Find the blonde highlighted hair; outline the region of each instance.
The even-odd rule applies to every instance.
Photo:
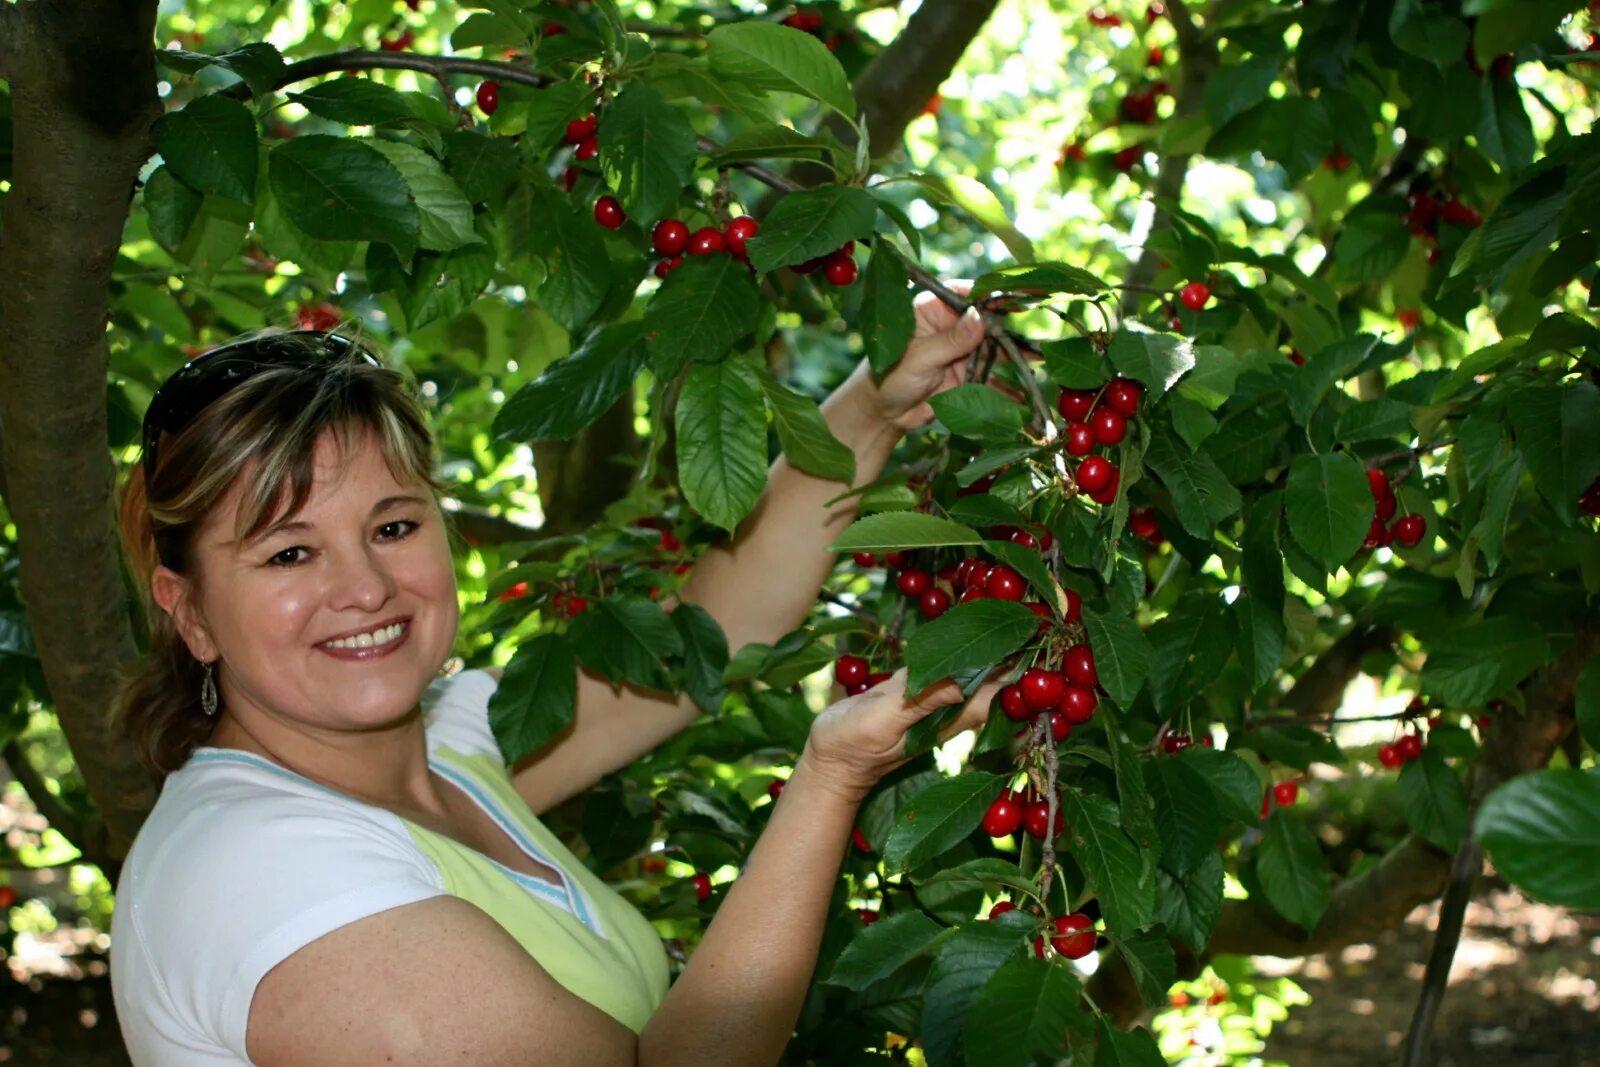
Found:
[[[362,355],[374,350],[359,337],[343,355],[308,363],[302,360],[271,363],[271,353],[314,354],[326,351],[320,335],[270,329],[242,338],[262,346],[264,366],[197,413],[185,428],[160,438],[157,465],[148,484],[141,463],[125,479],[119,503],[119,528],[126,556],[143,598],[149,627],[149,652],[125,677],[115,712],[117,725],[130,738],[141,760],[161,777],[176,769],[209,738],[215,722],[201,711],[199,696],[205,669],[190,653],[171,618],[150,599],[151,580],[157,565],[163,565],[197,585],[201,580],[193,553],[195,536],[228,492],[245,477],[235,517],[235,539],[248,539],[301,510],[313,486],[313,454],[318,440],[331,431],[344,449],[370,435],[397,481],[428,485],[438,495],[433,439],[410,382],[401,372],[371,363]]]

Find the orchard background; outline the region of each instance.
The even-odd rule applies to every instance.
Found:
[[[492,715],[508,758],[521,760],[569,722],[576,670],[694,696],[701,722],[549,818],[687,954],[748,849],[834,680],[908,666],[914,684],[1002,669],[1019,684],[979,737],[920,753],[864,805],[790,1063],[1234,1062],[1251,1058],[1297,988],[1251,970],[1246,956],[1298,957],[1380,939],[1421,903],[1444,898],[1404,1056],[1421,1063],[1479,871],[1553,906],[1600,909],[1600,332],[1595,325],[1597,12],[1576,0],[1220,0],[1090,5],[1064,0],[863,0],[776,7],[637,1],[7,0],[0,12],[0,751],[13,780],[4,850],[8,957],[74,929],[97,975],[118,864],[158,789],[106,722],[118,670],[140,651],[140,619],[114,543],[111,497],[152,389],[190,354],[264,324],[359,328],[416,376],[438,429],[457,530],[464,663],[508,666]],[[752,510],[776,450],[849,493],[854,466],[815,405],[863,356],[881,374],[905,345],[916,288],[985,311],[989,339],[880,481],[855,489],[861,511],[810,623],[772,645],[730,649],[708,614],[672,601],[687,565]],[[52,1031],[45,1042],[76,1063],[121,1063],[102,983],[77,993],[98,1040]]]

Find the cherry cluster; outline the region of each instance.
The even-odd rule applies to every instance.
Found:
[[[853,655],[843,655],[835,662],[834,679],[843,687],[848,695],[857,695],[874,687],[891,677],[889,672],[872,672],[870,663],[866,659]]]
[[[1067,422],[1064,438],[1067,454],[1077,457],[1087,457],[1079,464],[1075,476],[1078,487],[1097,503],[1108,506],[1115,498],[1120,481],[1120,470],[1103,456],[1090,455],[1098,446],[1113,447],[1125,439],[1128,420],[1136,416],[1145,388],[1135,380],[1118,377],[1096,390],[1063,390],[1058,399],[1058,412]]]
[[[847,287],[855,282],[859,274],[858,266],[853,257],[855,242],[852,240],[833,252],[807,260],[790,268],[797,274],[808,275],[820,270],[828,282],[837,287]]]
[[[676,218],[661,219],[652,230],[651,243],[653,251],[661,257],[654,270],[657,277],[664,278],[681,264],[685,255],[702,256],[726,253],[741,262],[748,263],[747,241],[759,233],[759,222],[752,217],[740,215],[730,220],[725,228],[707,226],[691,231],[686,223]],[[622,225],[623,217],[610,229]]]
[[[1414,188],[1408,195],[1409,208],[1404,218],[1412,234],[1431,246],[1428,257],[1429,264],[1437,263],[1442,255],[1437,243],[1441,221],[1470,229],[1481,225],[1484,220],[1478,211],[1453,196],[1437,198],[1424,188]]]
[[[1036,839],[1043,840],[1046,836],[1057,837],[1065,830],[1065,819],[1058,793],[1054,833],[1050,833],[1049,803],[1031,784],[1020,792],[1007,788],[991,803],[984,816],[981,825],[989,837],[1007,837],[1021,829]]]
[[[821,40],[830,51],[836,50],[840,42],[838,35],[831,34],[824,36],[825,21],[822,14],[815,12],[794,12],[780,21],[782,25],[804,32]]]
[[[1366,471],[1369,486],[1375,503],[1375,514],[1363,545],[1365,549],[1375,549],[1396,542],[1405,547],[1415,547],[1421,542],[1426,531],[1426,521],[1421,515],[1409,514],[1401,517],[1390,526],[1386,524],[1394,517],[1398,504],[1387,474],[1380,469],[1371,468]]]
[[[1193,746],[1196,742],[1194,737],[1188,732],[1174,729],[1164,725],[1158,733],[1154,743],[1160,751],[1170,755],[1179,753]],[[1206,747],[1214,747],[1214,740],[1209,731],[1200,734],[1199,743]]]
[[[1421,756],[1424,750],[1424,742],[1420,734],[1413,732],[1404,735],[1394,742],[1379,747],[1379,762],[1386,768],[1397,768],[1412,760]]]
[[[1263,796],[1260,813],[1262,819],[1267,818],[1273,805],[1281,807],[1291,807],[1297,802],[1299,794],[1299,783],[1291,778],[1273,784]]]

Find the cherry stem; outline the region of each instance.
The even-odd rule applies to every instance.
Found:
[[[1043,425],[1043,438],[1047,444],[1057,436],[1057,429],[1032,371],[1027,365],[1015,342],[1007,332],[990,325],[990,335],[999,345],[1015,368],[1027,391],[1033,408]]]
[[[1058,756],[1051,732],[1051,726],[1048,713],[1042,713],[1035,720],[1030,743],[1043,744],[1046,775],[1046,792],[1047,812],[1046,829],[1041,854],[1042,875],[1040,897],[1048,910],[1048,896],[1055,868],[1055,854],[1054,845],[1056,820],[1058,809]]]
[[[843,597],[827,589],[819,590],[819,597],[824,601],[844,608],[853,615],[868,623],[874,630],[882,630],[882,625],[875,614],[860,607]]]

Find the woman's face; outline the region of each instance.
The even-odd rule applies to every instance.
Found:
[[[223,705],[236,716],[252,711],[301,728],[342,732],[386,727],[410,712],[451,651],[460,616],[452,563],[442,516],[427,486],[397,482],[372,437],[353,438],[347,451],[330,432],[315,447],[313,488],[303,509],[250,540],[236,543],[232,536],[239,489],[236,485],[197,534],[196,553],[201,578],[196,625],[183,626],[193,652],[220,659],[219,683]]]

